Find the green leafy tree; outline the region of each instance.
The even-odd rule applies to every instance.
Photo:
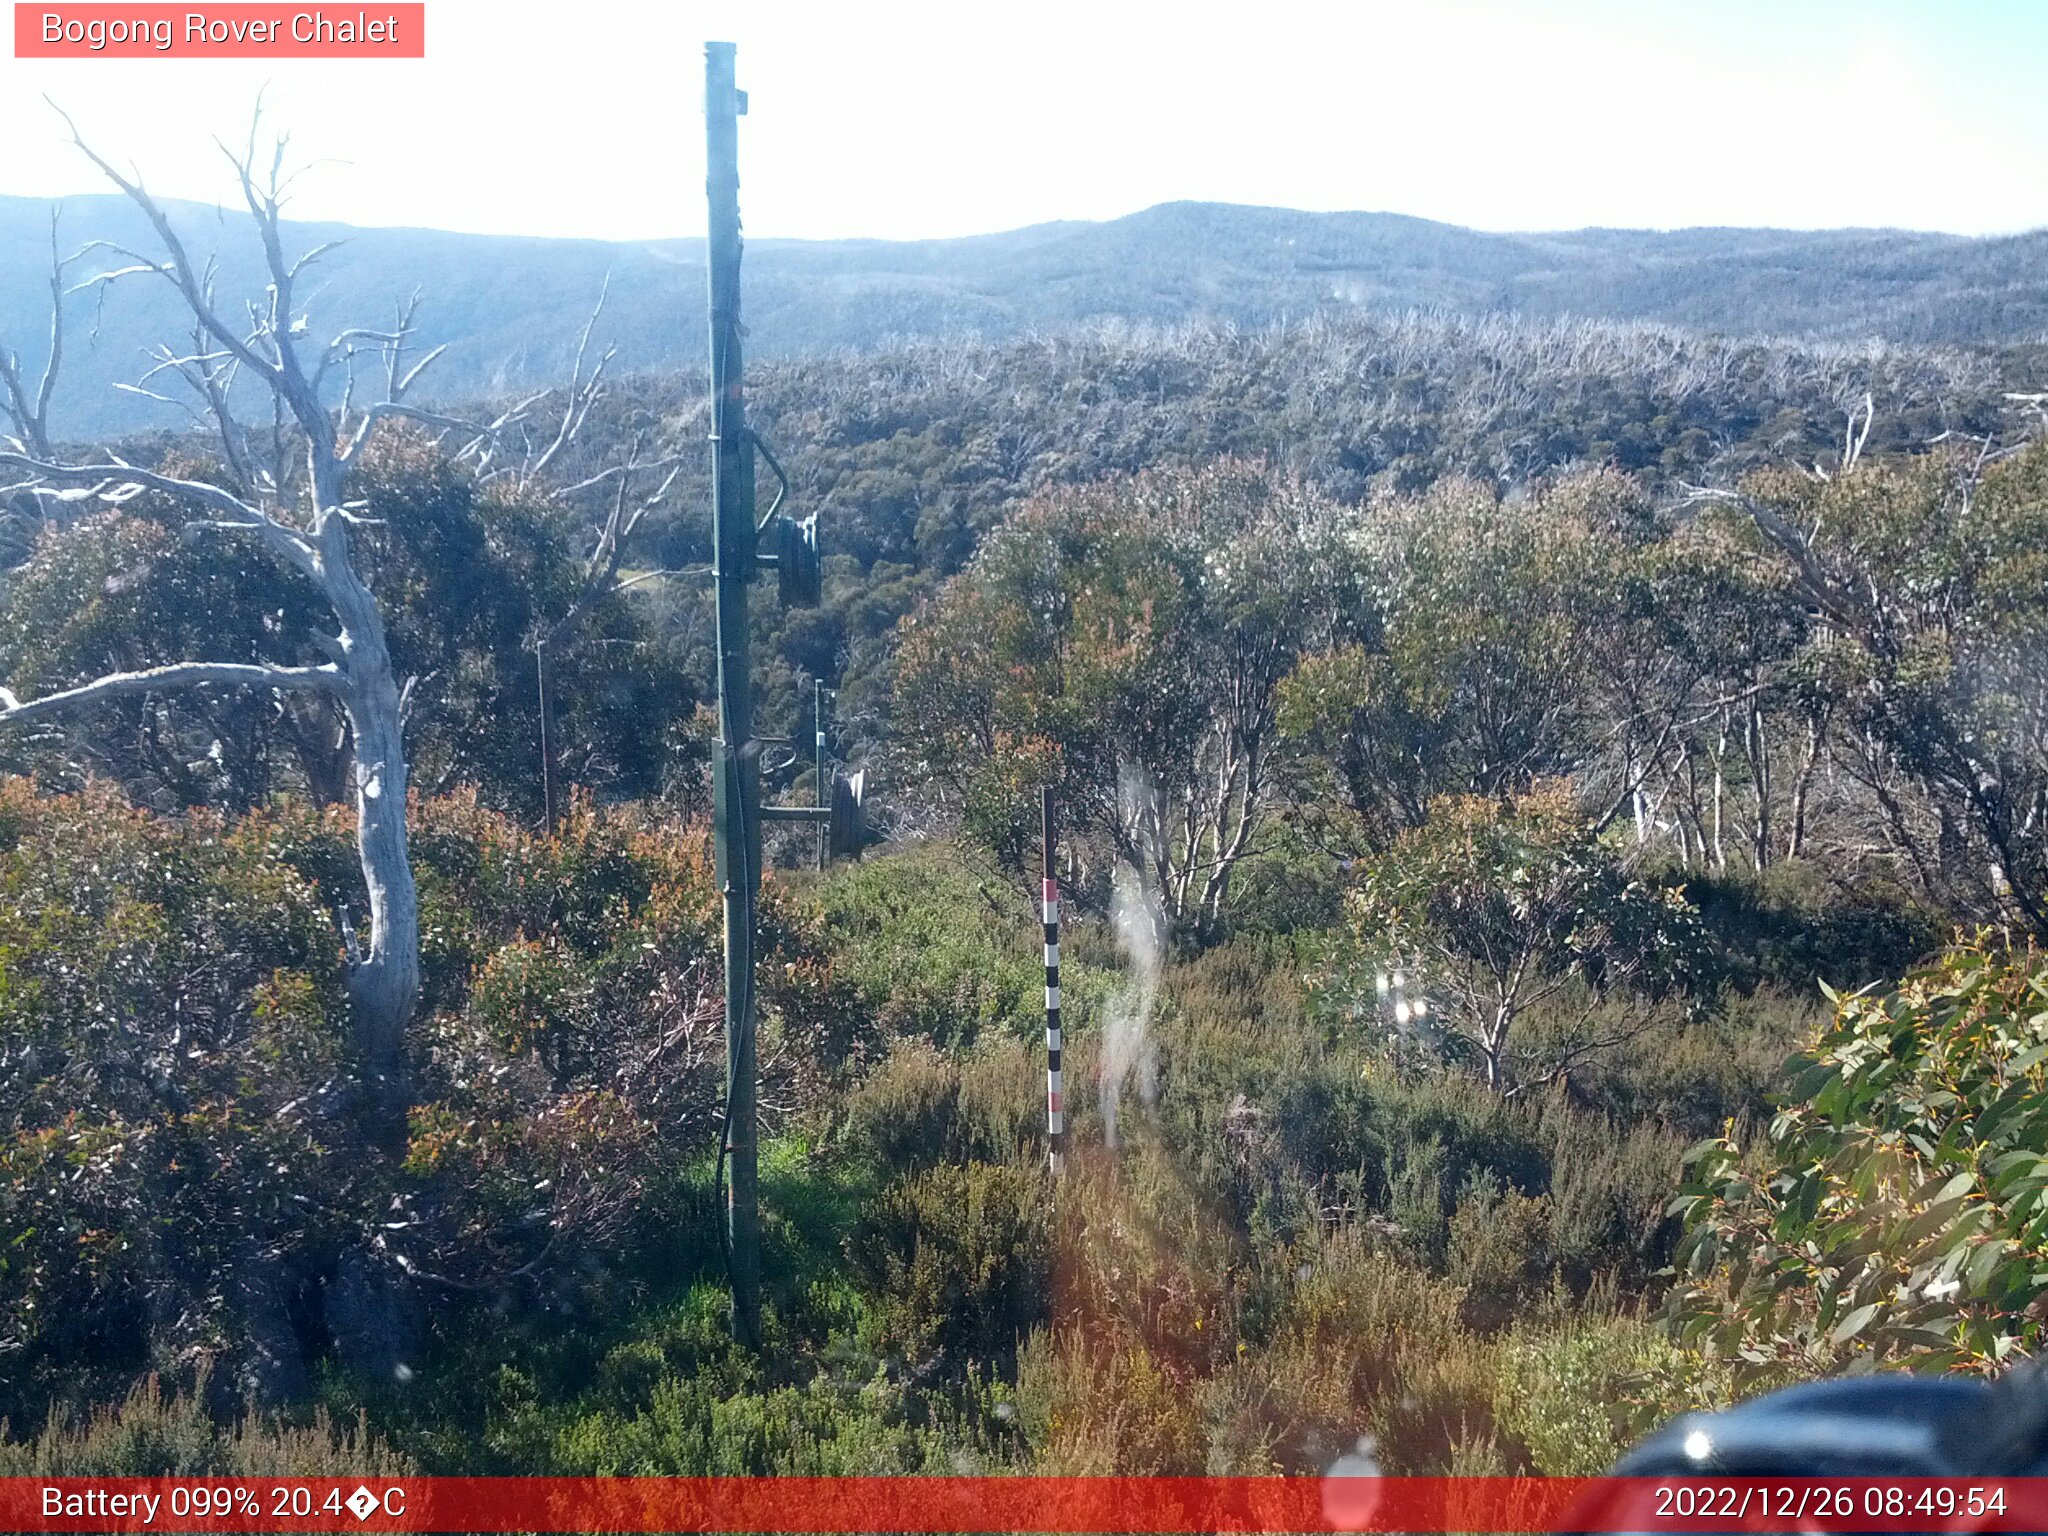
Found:
[[[1641,548],[1629,561],[1622,583],[1630,642],[1600,657],[1601,709],[1623,742],[1622,791],[1641,843],[1671,832],[1681,864],[1725,872],[1733,860],[1755,871],[1804,852],[1813,789],[1837,701],[1827,675],[1825,652],[1809,644],[1811,624],[1794,585],[1774,563],[1757,561],[1752,540],[1732,535],[1724,520],[1705,517]]]
[[[1718,1353],[1750,1386],[1875,1365],[1990,1372],[2041,1349],[2048,1276],[2048,964],[2037,950],[2002,951],[1981,938],[1960,944],[1892,989],[1838,997],[1831,1022],[1788,1066],[1784,1104],[1747,1148],[1733,1130],[1693,1150],[1686,1186],[1671,1208],[1686,1220],[1667,1315],[1683,1340]]]
[[[1736,500],[1828,639],[1845,653],[1835,663],[1861,750],[1844,764],[1862,780],[1878,833],[1932,893],[1988,917],[2018,920],[2037,933],[2048,933],[2048,444],[2039,444],[1985,471],[1978,458],[1934,454],[1916,460],[1863,462],[1827,479],[1778,470],[1753,477]]]
[[[1696,915],[1680,890],[1652,883],[1633,873],[1576,807],[1566,787],[1552,783],[1505,802],[1478,796],[1446,797],[1433,803],[1426,821],[1362,864],[1360,885],[1347,900],[1349,937],[1323,987],[1339,1005],[1356,1009],[1379,993],[1382,974],[1403,970],[1403,995],[1389,1006],[1421,1012],[1389,1021],[1434,1040],[1447,1057],[1474,1061],[1490,1087],[1510,1098],[1563,1075],[1578,1063],[1678,1017],[1704,976],[1704,946]],[[1521,1039],[1540,1021],[1540,1039]]]
[[[1306,658],[1283,688],[1282,725],[1310,751],[1307,801],[1335,795],[1345,808],[1335,835],[1356,848],[1383,848],[1402,831],[1420,824],[1439,795],[1516,795],[1540,779],[1576,773],[1593,762],[1601,740],[1598,667],[1618,649],[1622,623],[1617,584],[1627,538],[1647,517],[1638,492],[1617,475],[1573,479],[1512,506],[1474,480],[1446,480],[1419,497],[1386,499],[1369,508],[1359,552],[1371,621],[1350,643]]]
[[[265,661],[283,629],[306,635],[318,617],[317,598],[306,583],[285,579],[264,552],[246,545],[205,551],[178,536],[179,515],[140,501],[69,524],[42,524],[24,563],[12,570],[0,616],[0,668],[20,687],[51,693],[80,686],[101,675],[140,672],[203,649],[252,665]],[[139,803],[167,812],[207,805],[248,806],[263,802],[286,777],[300,778],[324,801],[344,798],[335,706],[317,695],[192,690],[105,698],[30,733],[10,733],[0,745],[11,766],[32,770],[46,783],[76,788],[87,775],[116,781]]]
[[[537,815],[544,799],[536,638],[576,610],[581,643],[553,648],[548,678],[553,769],[568,786],[643,797],[659,790],[672,726],[694,708],[695,691],[679,660],[661,647],[635,595],[608,587],[584,598],[588,570],[579,515],[550,498],[482,481],[421,434],[387,430],[366,445],[355,483],[363,505],[354,556],[384,606],[394,667],[411,682],[406,730],[417,781],[431,793],[469,782],[504,809]],[[310,584],[247,545],[205,550],[179,535],[185,514],[166,498],[145,497],[68,526],[46,525],[0,608],[0,672],[38,691],[61,691],[110,672],[141,672],[202,648],[253,664],[284,654],[312,665],[320,601]],[[323,696],[170,691],[101,700],[3,750],[50,782],[72,785],[87,771],[117,780],[140,802],[166,811],[204,805],[246,810],[289,788],[325,805],[347,798],[351,750],[340,708]]]
[[[950,796],[973,833],[1016,863],[1035,842],[1036,786],[1053,784],[1066,819],[1098,856],[1135,867],[1171,925],[1199,932],[1219,921],[1234,870],[1251,851],[1274,797],[1278,688],[1305,652],[1331,639],[1354,612],[1336,550],[1344,518],[1335,506],[1294,481],[1255,465],[1229,460],[1200,470],[1163,471],[1040,496],[989,541],[971,565],[903,626],[895,694],[896,724],[908,772]]]

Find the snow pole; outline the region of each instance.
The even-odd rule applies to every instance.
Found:
[[[1059,900],[1056,867],[1055,809],[1052,789],[1048,786],[1041,791],[1043,872],[1042,897],[1045,980],[1047,1075],[1047,1119],[1049,1168],[1055,1176],[1063,1171],[1064,1128],[1059,948]]]

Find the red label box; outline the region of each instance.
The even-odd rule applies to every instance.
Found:
[[[425,54],[425,3],[373,0],[329,5],[252,3],[197,4],[38,3],[34,0],[16,0],[14,7],[14,53],[17,58],[423,58]]]

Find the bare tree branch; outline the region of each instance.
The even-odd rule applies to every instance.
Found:
[[[637,440],[625,463],[583,482],[579,489],[612,478],[615,493],[595,547],[586,564],[585,579],[573,604],[547,633],[542,645],[556,647],[577,632],[595,606],[605,597],[626,588],[617,578],[627,547],[648,512],[665,500],[682,468],[679,460],[659,461],[649,466],[639,463]],[[644,469],[664,469],[666,473],[652,492],[635,500],[631,494],[634,475]]]
[[[215,521],[258,533],[273,550],[302,573],[319,579],[319,561],[315,548],[302,533],[279,522],[233,494],[211,484],[139,469],[120,460],[78,465],[57,464],[10,452],[0,452],[0,466],[23,470],[47,486],[72,486],[109,500],[124,500],[138,489],[152,490],[192,502],[219,514]]]
[[[492,429],[396,400],[385,400],[372,405],[365,410],[362,421],[339,456],[341,464],[351,463],[366,443],[379,422],[389,419],[406,419],[447,432],[467,435],[470,444],[489,436]]]
[[[1683,504],[1715,502],[1733,505],[1750,517],[1764,537],[1795,565],[1803,594],[1835,621],[1858,632],[1860,605],[1827,571],[1812,548],[1811,541],[1772,509],[1753,498],[1734,491],[1687,486]]]
[[[580,335],[573,360],[571,377],[565,395],[563,414],[554,438],[540,455],[523,466],[518,480],[522,487],[530,486],[546,473],[560,454],[576,440],[591,409],[603,396],[603,375],[617,353],[617,347],[606,347],[585,379],[584,368],[591,338],[608,299],[610,277],[607,272],[595,305]]]
[[[187,662],[104,676],[92,682],[24,702],[10,690],[0,686],[0,723],[21,723],[55,715],[102,699],[206,685],[254,686],[285,691],[339,693],[343,679],[335,666],[297,667],[217,662]]]
[[[47,424],[49,408],[63,358],[65,332],[63,310],[65,272],[79,257],[79,252],[68,258],[60,255],[59,238],[60,209],[53,205],[50,211],[50,321],[47,354],[39,380],[32,390],[27,384],[18,355],[0,345],[0,386],[4,386],[4,398],[0,398],[0,409],[12,424],[16,439],[27,451],[46,457],[52,456]]]

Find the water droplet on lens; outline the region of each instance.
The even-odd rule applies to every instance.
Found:
[[[1327,1523],[1336,1530],[1357,1531],[1368,1529],[1379,1504],[1381,1468],[1376,1458],[1376,1445],[1371,1436],[1360,1436],[1353,1451],[1338,1457],[1325,1474],[1321,1488],[1323,1512]]]

